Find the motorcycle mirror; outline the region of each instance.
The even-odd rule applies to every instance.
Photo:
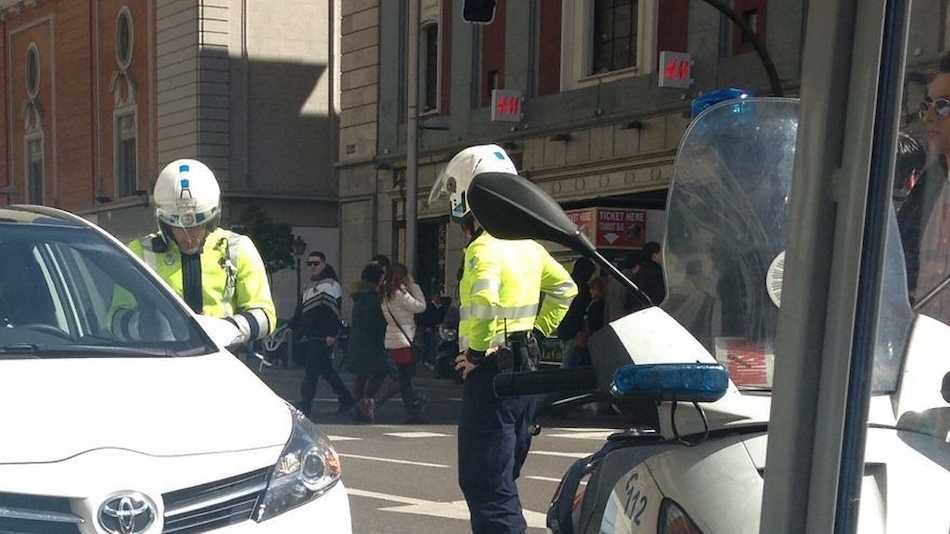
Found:
[[[950,403],[950,373],[947,373],[943,378],[941,392],[944,399],[947,403]]]
[[[598,252],[594,246],[569,218],[556,201],[535,184],[515,174],[491,172],[477,175],[469,187],[466,199],[477,220],[488,233],[496,238],[513,240],[528,239],[550,241],[567,247],[592,259],[607,270],[640,300],[640,308],[652,306],[649,297]]]

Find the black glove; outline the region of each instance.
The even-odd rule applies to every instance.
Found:
[[[477,365],[481,364],[485,360],[486,356],[484,351],[477,351],[473,349],[469,348],[466,353],[466,358],[468,362]]]

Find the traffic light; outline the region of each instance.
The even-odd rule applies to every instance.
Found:
[[[493,21],[495,12],[496,0],[464,0],[463,15],[463,20],[470,23],[483,24],[489,24]]]

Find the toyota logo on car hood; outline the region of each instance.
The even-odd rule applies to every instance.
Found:
[[[154,521],[156,517],[156,507],[150,499],[141,493],[132,491],[123,491],[109,496],[99,508],[98,517],[100,526],[111,534],[135,534],[145,531]]]

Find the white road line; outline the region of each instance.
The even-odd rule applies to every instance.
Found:
[[[392,463],[425,467],[442,468],[449,468],[450,466],[446,465],[405,460],[358,455],[352,454],[341,453],[338,455],[344,458],[349,458]]]
[[[326,436],[331,440],[331,442],[354,441],[362,440],[364,438],[333,435]]]
[[[571,439],[596,440],[601,441],[606,440],[609,435],[616,433],[613,431],[593,431],[591,432],[576,432],[552,434],[546,434],[547,437],[551,437]]]
[[[549,482],[553,482],[557,483],[561,481],[561,479],[551,477],[537,476],[526,476],[527,479],[542,481]]]
[[[348,495],[395,502],[403,505],[382,508],[378,510],[384,511],[422,515],[468,521],[470,517],[468,509],[464,500],[446,502],[432,501],[357,489],[347,488]],[[546,515],[541,513],[528,510],[522,510],[528,527],[542,529],[546,528]]]
[[[526,476],[527,479],[529,479],[548,482],[552,482],[559,483],[562,479],[549,477],[539,476]],[[581,481],[579,485],[586,485],[588,481]]]
[[[584,458],[588,456],[593,453],[568,452],[548,451],[535,451],[533,450],[528,453],[531,454],[545,456],[565,457],[572,458]]]
[[[389,501],[410,505],[426,504],[432,502],[421,499],[393,495],[370,491],[351,488],[346,488],[346,490],[349,495]]]
[[[623,429],[599,428],[579,428],[557,427],[553,427],[548,430],[559,432],[572,432],[576,433],[599,432],[607,432],[612,433],[621,432]]]
[[[449,435],[447,434],[428,432],[397,432],[395,433],[385,433],[384,436],[390,436],[404,438],[418,438],[441,437],[449,437]]]

